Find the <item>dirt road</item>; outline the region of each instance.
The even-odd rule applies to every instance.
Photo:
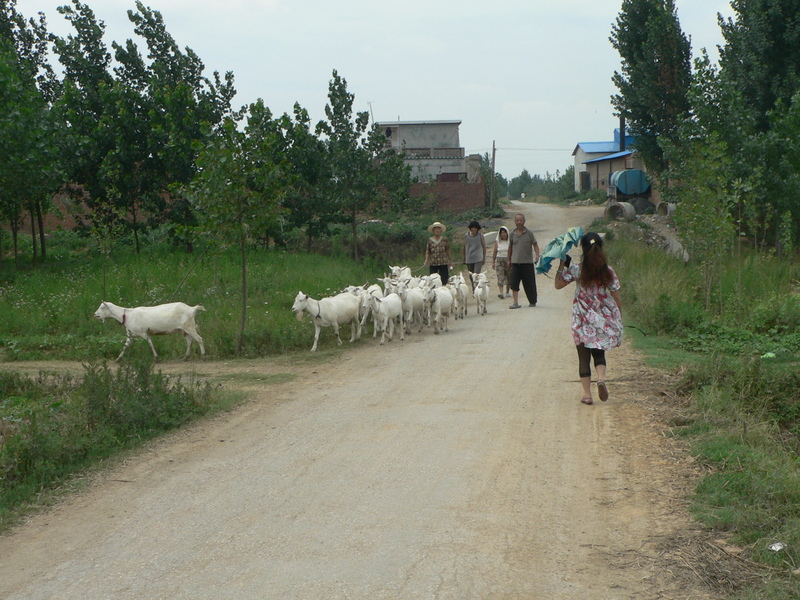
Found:
[[[656,560],[658,541],[688,527],[684,509],[673,493],[674,466],[664,460],[661,439],[642,406],[637,359],[627,347],[609,353],[610,402],[581,405],[576,356],[569,331],[572,290],[554,291],[551,279],[539,276],[539,306],[512,311],[493,291],[486,317],[470,315],[439,336],[429,330],[380,346],[368,337],[341,358],[329,360],[212,362],[194,365],[204,375],[232,374],[232,385],[247,385],[254,400],[236,411],[192,427],[155,444],[102,477],[91,489],[31,520],[0,539],[0,597],[9,600],[192,599],[574,599],[711,598]],[[542,246],[572,225],[588,225],[603,209],[526,205],[523,209]],[[297,372],[297,378],[286,383],[261,385],[258,379],[277,372]],[[169,364],[164,371],[188,368]]]

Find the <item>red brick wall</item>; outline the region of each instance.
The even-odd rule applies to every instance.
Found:
[[[434,201],[436,210],[460,212],[476,208],[481,208],[485,206],[485,189],[482,181],[474,183],[450,182],[439,181],[434,183],[420,183],[411,185],[410,196],[415,197],[429,197]]]

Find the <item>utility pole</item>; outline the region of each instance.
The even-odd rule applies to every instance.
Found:
[[[495,169],[496,149],[495,140],[493,140],[492,152],[491,169],[490,185],[489,196],[489,207],[494,207],[494,199],[495,187],[494,183],[495,175]]]

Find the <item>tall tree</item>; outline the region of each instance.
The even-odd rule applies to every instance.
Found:
[[[199,169],[194,179],[184,192],[198,214],[200,231],[225,243],[233,243],[239,248],[241,259],[241,313],[237,352],[243,352],[247,302],[247,248],[250,243],[268,233],[274,226],[282,211],[282,200],[289,182],[289,169],[283,154],[285,145],[279,125],[260,100],[249,107],[247,125],[240,131],[234,119],[228,118],[208,139],[197,160]]]
[[[758,131],[766,131],[769,127],[769,113],[781,102],[787,106],[800,87],[800,11],[797,0],[732,0],[730,4],[735,16],[726,20],[719,16],[719,23],[725,42],[719,54],[723,77],[727,80],[733,82],[741,93],[746,106],[753,113]]]
[[[72,25],[75,32],[64,38],[53,36],[55,51],[64,70],[63,93],[56,105],[55,109],[69,126],[68,131],[67,172],[69,180],[78,185],[70,188],[80,201],[85,201],[91,210],[95,204],[105,204],[109,202],[101,173],[101,166],[105,158],[114,148],[113,137],[103,124],[113,119],[113,114],[107,115],[109,111],[107,96],[114,83],[110,70],[111,56],[103,41],[105,26],[102,21],[98,21],[90,7],[76,0],[72,0],[72,5],[61,6],[57,9]]]
[[[782,239],[784,248],[794,246],[800,239],[800,201],[798,197],[800,178],[800,165],[792,155],[800,132],[800,123],[797,117],[800,88],[800,13],[797,0],[732,0],[734,16],[726,20],[719,16],[719,22],[725,41],[720,53],[719,85],[736,91],[737,102],[722,113],[727,121],[746,122],[747,127],[738,127],[728,141],[730,155],[748,188],[747,234],[767,242],[776,242]]]
[[[360,216],[376,208],[401,204],[407,199],[410,182],[410,170],[404,165],[400,156],[386,147],[384,134],[375,126],[369,128],[369,111],[353,113],[354,94],[347,92],[347,82],[334,70],[329,86],[328,103],[325,108],[327,121],[320,121],[316,127],[317,134],[325,136],[328,166],[331,179],[327,185],[328,205],[337,208],[342,222],[349,222],[351,226],[354,259],[359,260],[359,251],[357,229]]]
[[[115,44],[116,58],[125,69],[126,79],[135,90],[140,90],[148,110],[146,117],[148,154],[143,164],[148,185],[140,194],[147,202],[148,209],[156,215],[156,221],[168,221],[174,236],[179,239],[182,226],[193,224],[194,218],[185,199],[174,192],[190,181],[195,173],[196,143],[203,138],[203,129],[216,127],[226,116],[231,116],[231,102],[235,94],[233,72],[227,72],[224,78],[215,70],[210,78],[204,74],[205,65],[191,48],[181,49],[167,30],[160,12],[152,10],[138,0],[136,4],[137,11],[128,11],[129,18],[135,27],[135,33],[146,41],[148,64],[141,58],[134,43],[129,39],[124,48]],[[168,188],[170,201],[165,205]],[[124,72],[118,69],[117,74],[122,78]],[[189,238],[183,238],[182,242],[189,243]]]
[[[635,138],[635,145],[650,173],[657,177],[667,166],[658,138],[675,139],[678,125],[688,116],[690,107],[686,94],[691,80],[690,55],[690,42],[682,32],[673,0],[623,0],[620,13],[612,29],[610,40],[622,59],[621,73],[616,71],[612,79],[620,93],[612,97],[612,104],[628,123],[631,135]]]
[[[112,214],[121,215],[139,248],[139,232],[146,222],[159,223],[166,217],[184,223],[192,218],[185,201],[179,197],[168,203],[168,188],[189,183],[195,171],[195,143],[203,137],[202,128],[216,126],[230,110],[230,103],[235,93],[232,73],[227,73],[224,79],[215,71],[212,80],[203,75],[204,64],[189,47],[182,51],[167,30],[161,14],[136,1],[136,11],[127,12],[137,34],[145,40],[148,53],[145,59],[132,39],[123,45],[112,42],[117,66],[111,71],[111,57],[103,41],[104,27],[87,5],[72,0],[72,5],[58,9],[74,26],[75,33],[64,38],[55,38],[55,48],[65,69],[65,92],[61,103],[64,116],[75,139],[71,176],[87,193],[89,207],[110,203],[117,208]]]
[[[295,177],[294,184],[287,194],[285,201],[286,212],[285,217],[286,223],[290,228],[306,229],[307,247],[309,251],[314,240],[325,235],[329,224],[340,219],[338,206],[326,189],[331,179],[330,164],[327,160],[326,145],[311,129],[308,112],[296,102],[293,117],[285,113],[281,119],[281,127],[285,131],[286,143],[286,158]]]
[[[371,158],[368,146],[369,111],[364,111],[353,114],[354,94],[347,92],[347,82],[334,70],[329,86],[328,103],[325,108],[327,121],[320,121],[317,126],[317,134],[326,136],[326,143],[331,180],[328,186],[328,192],[333,204],[339,208],[339,214],[351,223],[353,255],[357,261],[359,256],[357,229],[359,215],[367,206],[370,200],[368,193],[374,186],[374,182],[371,178]]]
[[[0,3],[0,77],[2,84],[0,92],[0,212],[11,227],[14,240],[14,257],[18,259],[17,237],[23,209],[30,213],[33,256],[35,262],[40,249],[42,258],[46,257],[44,216],[52,207],[51,198],[63,181],[60,164],[62,131],[51,109],[51,103],[58,89],[47,55],[48,36],[44,15],[27,20],[17,12],[13,0]]]

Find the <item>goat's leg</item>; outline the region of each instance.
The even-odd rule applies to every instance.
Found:
[[[404,314],[401,310],[400,319],[400,337],[401,341],[404,340],[405,330],[406,325],[405,324]]]
[[[199,334],[195,334],[196,336],[195,341],[199,344],[202,358],[205,360],[205,354],[204,343],[203,339]]]
[[[380,343],[381,345],[385,344],[388,325],[385,320],[381,319],[382,330],[382,334]]]
[[[159,358],[151,338],[149,335],[145,334],[145,336],[144,336],[148,343],[152,351],[154,356],[154,360],[157,361],[158,359]]]
[[[115,360],[115,362],[118,362],[122,357],[127,349],[131,344],[133,340],[133,339],[130,333],[128,332],[125,344],[124,345],[122,350],[119,355]]]
[[[311,352],[315,352],[317,350],[318,340],[320,335],[321,327],[319,324],[315,323],[315,331],[314,342],[311,349]]]
[[[189,360],[192,341],[197,342],[200,348],[201,355],[205,358],[205,353],[203,340],[201,336],[197,333],[195,327],[188,327],[182,330],[186,340],[187,344],[187,348],[184,360]]]
[[[339,327],[338,323],[334,322],[332,326],[336,335],[337,339],[338,345],[342,345],[342,341],[340,336]]]

